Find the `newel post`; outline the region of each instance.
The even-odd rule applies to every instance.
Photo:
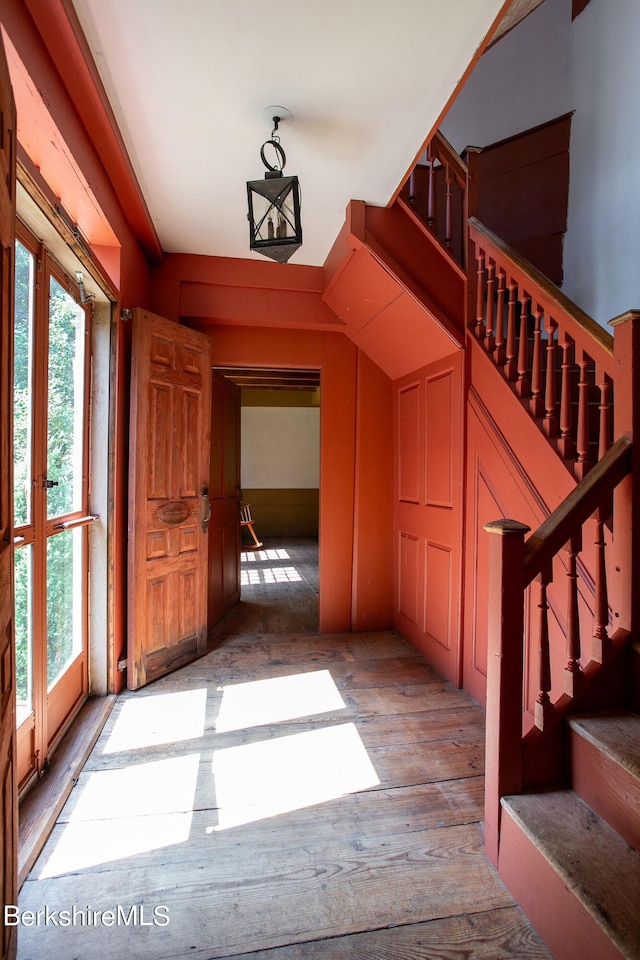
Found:
[[[486,524],[484,528],[490,535],[489,551],[488,646],[487,681],[485,782],[485,847],[488,858],[496,867],[498,860],[500,821],[500,797],[520,792],[522,777],[522,715],[524,596],[524,538],[531,528],[516,521],[505,519]]]
[[[614,614],[614,630],[618,627],[628,630],[637,638],[640,632],[640,311],[632,310],[610,321],[614,335],[614,437],[626,436],[632,440],[632,472],[615,488],[613,516],[614,520],[613,541],[616,574],[613,600]]]

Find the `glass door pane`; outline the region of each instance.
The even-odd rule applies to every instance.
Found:
[[[83,469],[85,337],[86,312],[66,291],[52,275],[50,283],[48,370],[47,450],[47,481],[56,484],[47,490],[47,515],[48,519],[83,509]]]
[[[32,429],[33,379],[33,305],[34,283],[34,255],[17,240],[16,245],[16,270],[14,326],[14,526],[21,526],[31,522]]]
[[[17,711],[17,724],[20,725],[32,712],[33,672],[33,617],[32,594],[32,545],[26,545],[15,550],[14,559],[15,585],[15,632]]]
[[[82,650],[83,632],[83,532],[81,528],[63,532],[47,538],[47,690],[51,688],[66,668]]]

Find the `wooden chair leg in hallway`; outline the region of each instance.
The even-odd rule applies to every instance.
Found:
[[[241,527],[247,527],[253,539],[254,544],[248,546],[249,549],[259,549],[263,547],[263,543],[258,538],[255,532],[251,513],[250,504],[245,504],[240,506],[240,521]]]

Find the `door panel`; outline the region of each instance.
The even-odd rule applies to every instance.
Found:
[[[129,503],[129,602],[128,687],[133,690],[206,653],[207,589],[207,544],[206,521],[209,474],[211,361],[209,337],[139,309],[133,317]]]
[[[15,206],[15,110],[6,62],[0,37],[0,769],[2,792],[2,810],[0,894],[3,904],[17,904],[17,804],[14,621],[13,529],[12,426],[12,369],[11,365],[13,329]],[[1,953],[3,959],[15,957],[17,939],[16,928],[2,924]]]
[[[238,387],[215,371],[213,378],[211,414],[211,457],[210,492],[212,513],[209,529],[210,556],[209,571],[208,628],[210,632],[214,626],[240,599],[240,531],[239,518],[240,452],[240,391]]]

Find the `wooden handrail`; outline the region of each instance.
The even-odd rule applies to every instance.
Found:
[[[592,343],[592,349],[601,351],[599,355],[591,358],[602,362],[607,373],[613,375],[613,339],[611,335],[556,287],[550,280],[523,257],[474,217],[469,220],[470,239],[488,255],[508,261],[511,275],[541,306],[563,324],[574,340],[581,340],[585,333]]]
[[[625,476],[630,472],[632,444],[626,437],[620,437],[609,449],[580,483],[526,541],[524,557],[524,585],[531,583],[570,539],[578,528],[598,510]]]

